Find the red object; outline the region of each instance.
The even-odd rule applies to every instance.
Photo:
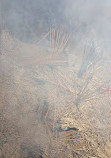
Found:
[[[105,88],[105,87],[101,89],[100,90],[101,93],[106,93],[111,94],[111,87]]]

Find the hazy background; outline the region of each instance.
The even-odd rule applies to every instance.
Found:
[[[3,28],[7,29],[13,35],[19,39],[26,42],[32,42],[40,37],[46,32],[48,31],[50,26],[57,28],[59,27],[63,27],[68,32],[74,36],[75,40],[79,40],[79,43],[82,39],[83,41],[83,36],[89,36],[90,39],[92,34],[96,36],[102,40],[110,40],[111,26],[111,4],[110,0],[92,0],[94,1],[88,0],[51,0],[19,0],[1,0],[2,7]]]

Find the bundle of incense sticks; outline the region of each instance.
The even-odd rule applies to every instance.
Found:
[[[64,33],[63,32],[63,31],[53,29],[55,28],[50,28],[50,47],[52,50],[52,57],[54,54],[58,54],[57,55],[61,54],[66,47],[67,47],[69,40],[69,35],[68,35]]]

